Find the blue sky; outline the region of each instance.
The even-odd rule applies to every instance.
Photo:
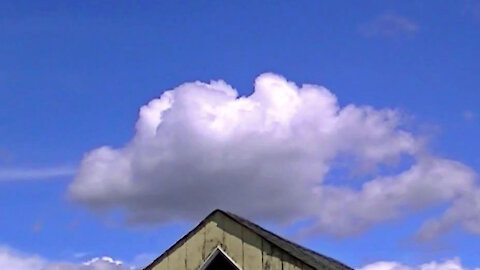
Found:
[[[83,261],[97,256],[106,255],[134,264],[146,257],[158,255],[191,228],[195,221],[169,218],[170,223],[157,222],[132,226],[123,221],[125,213],[121,207],[108,215],[70,197],[68,189],[75,177],[72,173],[87,153],[101,146],[123,147],[134,137],[139,108],[168,90],[190,81],[224,80],[245,97],[252,93],[255,78],[266,71],[276,73],[299,85],[306,83],[325,86],[336,96],[340,107],[351,104],[397,109],[407,119],[402,126],[423,140],[430,155],[460,162],[476,173],[480,171],[480,109],[480,1],[244,1],[226,3],[218,1],[70,1],[1,1],[0,14],[0,244],[27,254],[35,254],[52,261]],[[337,238],[322,232],[305,238],[296,238],[294,231],[299,224],[284,227],[275,221],[258,222],[309,247],[357,267],[378,261],[396,261],[408,266],[458,257],[466,268],[478,267],[479,234],[456,227],[437,240],[419,244],[412,237],[428,216],[442,213],[448,206],[440,204],[395,219],[379,222],[358,234]],[[353,178],[343,169],[326,177]],[[37,176],[49,169],[58,172],[57,176]]]

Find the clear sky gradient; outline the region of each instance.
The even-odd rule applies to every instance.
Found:
[[[191,221],[166,225],[130,226],[118,220],[90,210],[68,199],[66,190],[81,159],[88,151],[103,145],[121,147],[132,138],[139,108],[165,91],[186,82],[222,79],[237,89],[241,95],[251,95],[254,79],[263,72],[276,72],[295,82],[323,85],[336,95],[341,106],[352,103],[382,108],[396,108],[410,117],[411,130],[427,138],[429,151],[438,156],[460,161],[478,173],[480,166],[480,1],[160,1],[0,1],[0,246],[7,246],[28,254],[37,254],[49,260],[82,261],[98,256],[106,255],[134,264],[140,264],[162,252],[194,225]],[[382,260],[396,261],[410,265],[459,257],[466,268],[479,267],[480,236],[457,229],[435,243],[417,244],[411,237],[428,213],[424,212],[380,224],[359,235],[340,239],[319,235],[305,239],[292,235],[293,228],[265,223],[261,224],[318,251],[337,258],[354,267]]]

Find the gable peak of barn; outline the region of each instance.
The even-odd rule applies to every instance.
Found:
[[[279,250],[287,255],[283,257],[290,257],[293,264],[304,265],[301,269],[351,270],[353,269],[338,261],[297,244],[277,235],[246,219],[230,212],[219,209],[216,209],[208,215],[194,228],[180,239],[143,270],[157,270],[156,266],[164,261],[167,257],[175,255],[177,250],[182,248],[188,242],[192,246],[189,250],[190,253],[196,245],[196,252],[193,256],[201,257],[202,265],[210,255],[218,249],[227,252],[224,254],[235,253],[231,244],[226,242],[235,240],[240,237],[242,242],[248,242],[248,246],[253,246],[265,253],[265,246],[272,250]],[[235,260],[244,260],[242,250],[242,255],[235,258],[234,254],[229,254]],[[243,267],[242,270],[259,269],[263,269],[256,267]],[[167,270],[174,270],[169,267]]]

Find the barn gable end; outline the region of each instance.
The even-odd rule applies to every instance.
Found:
[[[349,270],[353,269],[332,259],[297,245],[274,234],[247,220],[225,211],[215,210],[191,231],[143,270],[196,270],[200,269],[209,256],[218,248],[225,252],[232,261],[242,270],[308,270],[312,269],[339,270]]]

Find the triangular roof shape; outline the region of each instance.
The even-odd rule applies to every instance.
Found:
[[[219,247],[218,246],[209,256],[203,264],[199,269],[200,270],[208,270],[217,269],[228,270],[226,269],[234,270],[238,270],[242,269]]]
[[[143,270],[151,270],[154,266],[178,247],[180,246],[205,225],[214,215],[219,213],[223,215],[253,232],[268,242],[301,261],[307,265],[315,269],[336,270],[352,270],[354,269],[334,259],[299,245],[281,237],[271,232],[248,220],[230,212],[217,209],[212,212],[193,229],[184,236],[151,263]]]

